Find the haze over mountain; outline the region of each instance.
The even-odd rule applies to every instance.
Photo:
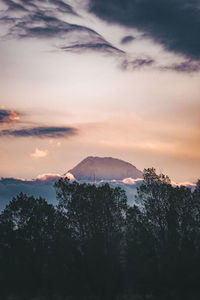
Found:
[[[4,208],[14,196],[18,195],[21,192],[38,197],[40,196],[44,198],[50,203],[57,205],[56,195],[54,187],[54,183],[61,178],[66,177],[70,180],[76,180],[80,182],[96,183],[98,185],[107,182],[113,187],[118,186],[125,190],[129,203],[133,203],[135,198],[134,197],[136,193],[136,189],[142,182],[143,173],[131,164],[122,160],[110,157],[95,157],[89,156],[83,160],[71,170],[62,175],[58,174],[52,174],[48,173],[36,176],[38,178],[27,180],[28,179],[12,178],[0,178],[0,210]],[[196,184],[188,183],[183,183],[179,185],[184,185],[194,189],[195,185]],[[172,182],[173,186],[177,183]]]
[[[136,167],[129,163],[122,160],[110,157],[95,157],[89,156],[82,161],[72,169],[67,172],[63,175],[55,174],[47,174],[39,175],[36,179],[26,180],[21,179],[17,178],[2,178],[0,181],[0,209],[4,208],[7,203],[15,196],[21,192],[31,195],[44,197],[48,202],[56,204],[56,196],[54,187],[54,183],[62,177],[66,177],[72,180],[83,181],[87,182],[94,183],[94,179],[98,185],[102,181],[107,181],[113,186],[117,185],[126,190],[128,198],[133,199],[133,194],[135,193],[136,187],[142,181],[137,179],[142,177],[142,172],[137,169]]]
[[[122,180],[126,178],[130,178],[130,177],[134,179],[143,177],[142,172],[130,163],[126,162],[122,160],[110,157],[97,157],[89,156],[72,169],[68,171],[78,180],[96,181],[105,180]]]

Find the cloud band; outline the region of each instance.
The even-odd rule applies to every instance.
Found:
[[[0,131],[0,136],[4,136],[21,137],[30,137],[49,138],[65,138],[71,136],[73,136],[77,134],[77,130],[76,128],[68,127],[62,127],[42,126],[40,127],[29,128],[25,128],[14,130],[10,130],[8,129]]]

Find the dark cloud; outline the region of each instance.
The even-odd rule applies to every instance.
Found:
[[[133,36],[129,35],[124,37],[121,39],[121,44],[127,44],[132,42],[135,38]]]
[[[72,6],[61,0],[45,0],[40,3],[40,2],[32,0],[21,0],[18,4],[11,0],[2,0],[7,4],[8,8],[4,13],[1,13],[0,19],[1,23],[11,24],[7,34],[3,37],[6,39],[13,38],[17,39],[28,38],[51,39],[56,38],[56,48],[64,51],[79,52],[92,51],[103,52],[111,54],[122,54],[122,51],[107,41],[97,32],[91,28],[77,24],[73,24],[66,21],[66,16],[69,12],[79,18],[79,14],[72,8]],[[14,17],[9,11],[15,8],[15,4],[24,9],[25,13],[19,17]],[[45,10],[43,4],[48,5]]]
[[[110,22],[114,22],[130,28],[136,28],[143,32],[143,37],[150,37],[159,43],[163,45],[166,49],[186,56],[186,62],[179,64],[170,65],[165,67],[158,67],[158,69],[189,73],[199,71],[198,60],[200,60],[200,39],[198,38],[200,27],[200,10],[197,0],[122,0],[90,0],[89,10],[94,13],[99,17]],[[0,12],[0,22],[7,25],[8,31],[2,39],[21,39],[30,38],[47,39],[52,40],[52,46],[58,50],[82,53],[86,51],[93,51],[108,54],[115,56],[119,56],[119,60],[123,60],[120,67],[124,70],[134,70],[138,68],[151,67],[154,63],[154,59],[136,59],[132,58],[114,44],[111,43],[96,31],[91,28],[67,21],[67,14],[74,15],[74,19],[79,23],[81,19],[79,15],[72,6],[63,0],[46,0],[42,1],[28,0],[2,0],[9,8]],[[131,35],[125,35],[120,41],[122,46],[132,42],[135,38]],[[21,10],[18,17],[12,10]]]
[[[99,37],[98,33],[86,27],[68,23],[59,20],[54,18],[45,16],[42,21],[46,21],[45,22],[42,26],[34,26],[30,27],[30,26],[25,27],[24,24],[18,24],[18,28],[22,27],[21,25],[23,25],[23,30],[22,33],[18,33],[20,37],[31,37],[46,38],[50,38],[55,36],[60,37],[72,33],[77,37],[81,38],[81,34],[88,34],[88,36],[92,38],[96,38],[98,35]],[[68,36],[69,40],[65,41],[71,43],[71,38],[72,37]],[[31,19],[33,23],[34,18],[31,18]]]
[[[46,1],[45,2],[54,4],[56,8],[56,11],[50,7],[45,10],[40,6],[34,4],[34,1],[29,0],[29,1],[21,0],[24,5],[24,11],[25,9],[25,5],[30,4],[34,7],[26,12],[23,16],[16,18],[10,17],[9,13],[1,16],[0,21],[7,23],[12,21],[13,25],[10,29],[8,36],[18,38],[18,37],[22,38],[35,37],[42,38],[47,37],[47,38],[56,36],[60,37],[62,34],[66,34],[70,32],[87,32],[88,34],[98,36],[98,33],[92,29],[87,27],[75,24],[71,24],[62,20],[56,13],[57,10],[62,8],[73,14],[78,15],[74,11],[71,6],[60,0],[56,0]],[[10,7],[8,8],[12,7],[12,0],[2,0]]]
[[[7,16],[2,16],[4,17],[0,17],[0,22],[6,24],[13,24],[16,20],[16,18],[12,18]]]
[[[19,114],[13,111],[14,110],[0,109],[0,125],[7,125],[16,121],[19,119]]]
[[[110,22],[114,22],[124,26],[136,28],[143,32],[148,37],[150,37],[165,47],[165,49],[184,55],[191,59],[200,59],[200,41],[199,37],[200,27],[200,8],[198,0],[123,0],[125,1],[117,0],[116,1],[110,0],[90,0],[90,11],[94,13],[99,17]]]
[[[30,7],[37,8],[38,6],[37,2],[33,0],[23,0],[19,1],[22,3],[18,3],[11,0],[1,0],[8,6],[8,10],[15,10],[28,11],[28,10]],[[61,0],[43,0],[42,3],[52,4],[55,9],[61,12],[77,15],[75,11],[73,10],[72,6]]]
[[[143,67],[148,67],[153,65],[155,61],[153,59],[149,58],[137,58],[133,60],[124,59],[120,65],[121,69],[124,70],[129,70],[129,71],[142,68]]]
[[[27,11],[27,9],[22,5],[11,0],[3,0],[1,1],[7,5],[9,10],[14,10]]]
[[[94,50],[99,52],[110,53],[122,54],[125,52],[115,47],[110,44],[103,41],[98,43],[93,43],[77,44],[70,46],[62,47],[61,49],[66,51],[81,52],[85,51]]]
[[[0,109],[0,124],[5,122],[5,120],[9,118],[10,114],[10,111],[4,109]]]
[[[29,137],[48,138],[62,138],[72,136],[77,134],[77,130],[76,128],[68,127],[57,127],[45,126],[43,127],[25,128],[14,130],[1,130],[0,132],[0,136],[4,136],[21,137]]]
[[[161,68],[161,70],[171,70],[176,72],[187,73],[192,73],[196,72],[200,70],[200,61],[195,61],[190,60],[179,63],[167,66]]]
[[[118,54],[124,52],[122,51],[108,42],[98,33],[94,30],[88,27],[69,23],[60,19],[56,14],[49,10],[45,11],[38,7],[37,9],[33,9],[22,17],[18,19],[8,19],[8,16],[4,16],[0,21],[8,23],[8,22],[13,23],[8,34],[8,37],[21,38],[42,38],[40,39],[49,38],[58,38],[65,45],[58,46],[59,49],[66,51],[79,52],[87,50],[94,51],[103,52],[113,54]],[[57,7],[68,8],[68,5],[63,2],[58,0],[59,1],[50,1],[57,5]],[[32,3],[30,0],[28,3]]]
[[[59,11],[72,14],[77,15],[77,14],[70,5],[64,2],[65,1],[57,0],[51,0],[51,3],[55,4],[55,6],[56,4],[58,8],[57,8]]]
[[[33,37],[42,38],[61,37],[61,35],[66,34],[73,31],[91,31],[87,27],[83,27],[78,25],[68,23],[58,19],[56,17],[49,14],[49,15],[42,11],[38,10],[37,12],[33,13],[30,14],[24,17],[17,21],[15,25],[10,29],[9,35],[12,36],[22,38],[28,38]]]

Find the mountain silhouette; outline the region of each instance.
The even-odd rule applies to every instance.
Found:
[[[72,169],[68,171],[70,173],[78,180],[96,181],[105,180],[122,180],[130,177],[134,179],[143,177],[143,173],[130,163],[126,162],[122,160],[110,157],[97,157],[89,156],[82,161]]]

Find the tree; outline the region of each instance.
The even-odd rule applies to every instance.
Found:
[[[192,193],[191,189],[184,187],[173,187],[170,183],[170,179],[166,176],[162,174],[158,175],[153,168],[144,170],[144,181],[137,191],[137,202],[140,209],[132,208],[127,217],[127,234],[128,257],[132,270],[132,277],[135,277],[135,281],[143,285],[149,286],[151,291],[155,293],[166,294],[170,297],[174,294],[178,300],[177,293],[183,297],[189,291],[197,287],[196,279],[199,275],[199,251],[200,241],[199,237],[200,229],[200,201],[198,188]],[[141,266],[143,278],[137,273]],[[149,269],[145,271],[144,265]],[[135,255],[134,260],[131,256]]]
[[[199,178],[196,185],[197,189],[200,189],[200,180]]]
[[[80,184],[76,182],[71,183],[68,179],[60,179],[55,185],[59,203],[58,207],[66,216],[73,237],[77,242],[81,258],[81,263],[80,268],[82,276],[82,293],[93,297],[97,296],[103,299],[112,299],[115,295],[120,285],[121,265],[121,257],[122,239],[125,222],[125,214],[127,207],[127,199],[124,191],[119,188],[112,188],[107,184],[98,186],[87,184]]]
[[[1,265],[0,278],[6,293],[26,293],[30,294],[59,292],[60,294],[64,288],[69,287],[67,283],[67,278],[70,278],[67,270],[72,260],[73,253],[71,240],[65,220],[61,213],[56,211],[52,205],[47,203],[45,199],[41,198],[36,199],[21,193],[17,197],[12,199],[0,216],[0,228],[2,233],[0,236],[0,263]],[[62,256],[63,247],[69,249]],[[65,276],[64,283],[61,275]]]
[[[141,210],[135,205],[127,210],[126,223],[126,258],[127,262],[126,269],[126,277],[127,287],[130,289],[131,293],[141,294],[143,295],[152,293],[154,281],[155,281],[155,270],[156,266],[155,255],[155,240],[152,229],[149,225],[148,220]]]

